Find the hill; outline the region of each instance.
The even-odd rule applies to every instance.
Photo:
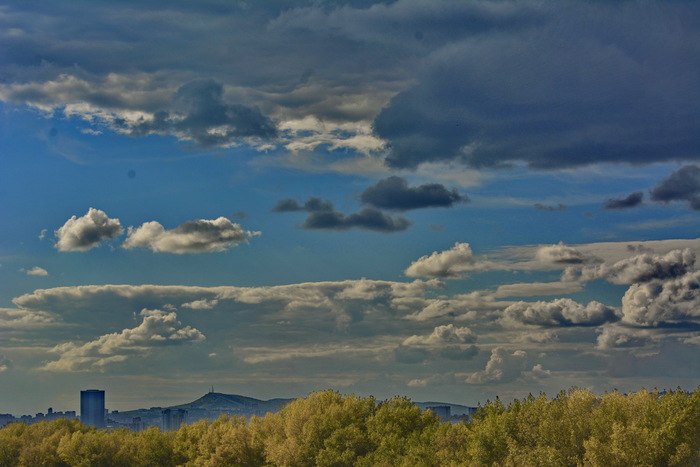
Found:
[[[138,422],[143,426],[161,426],[162,411],[166,409],[176,410],[180,409],[187,410],[187,423],[206,418],[212,420],[223,414],[232,415],[239,415],[249,417],[254,415],[263,416],[269,412],[275,413],[285,405],[295,399],[278,398],[267,400],[262,400],[240,395],[210,392],[191,402],[167,407],[152,407],[126,411],[110,412],[109,419],[116,425],[131,425]],[[415,402],[423,411],[430,407],[443,406],[449,406],[452,416],[467,416],[475,411],[475,408],[456,404],[437,402]]]

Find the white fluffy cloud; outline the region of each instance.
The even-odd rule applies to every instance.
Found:
[[[0,308],[0,329],[31,329],[43,327],[56,323],[56,319],[52,314],[38,310],[28,310],[20,308]]]
[[[47,270],[38,266],[36,266],[28,270],[22,269],[20,271],[24,272],[28,275],[35,276],[47,276],[49,275]]]
[[[191,309],[196,310],[206,310],[214,308],[219,302],[217,299],[206,300],[208,299],[202,299],[200,300],[195,300],[191,302],[183,303],[182,307]]]
[[[505,309],[502,322],[507,325],[518,324],[545,326],[594,326],[619,319],[614,308],[606,306],[601,303],[593,301],[584,306],[568,298],[564,298],[546,302],[542,301],[532,302],[519,302],[511,305]]]
[[[81,217],[73,216],[61,227],[54,232],[58,240],[54,246],[60,251],[87,251],[99,245],[102,241],[114,238],[124,232],[119,219],[110,219],[105,212],[98,209],[89,208],[87,214]]]
[[[405,274],[410,277],[453,278],[460,278],[465,272],[472,271],[483,271],[497,269],[501,269],[503,267],[484,259],[480,259],[474,256],[470,247],[469,243],[463,243],[457,242],[453,248],[440,252],[435,251],[430,255],[424,256],[415,261],[405,270]]]
[[[484,370],[472,373],[467,377],[465,382],[470,384],[503,383],[517,379],[526,368],[527,362],[527,353],[522,350],[516,350],[512,352],[503,347],[497,347],[492,350],[490,358],[486,365]]]
[[[201,219],[187,222],[171,230],[167,230],[157,221],[146,222],[137,228],[129,227],[128,236],[123,245],[127,249],[145,247],[154,252],[165,252],[179,254],[191,253],[214,252],[224,251],[233,244],[243,242],[257,233],[245,231],[239,224],[235,223],[224,217],[220,217],[214,220]]]
[[[424,335],[414,335],[404,339],[401,345],[394,350],[396,360],[403,363],[419,363],[430,357],[438,357],[451,360],[469,360],[479,353],[479,348],[472,344],[476,341],[477,337],[472,330],[466,327],[457,327],[452,324],[434,327],[432,334]]]
[[[605,350],[619,348],[634,348],[647,347],[654,344],[655,340],[649,330],[643,330],[630,328],[619,326],[606,326],[599,332],[601,332],[597,339],[597,348]]]
[[[4,355],[0,354],[0,373],[2,373],[12,368],[13,365],[11,360],[9,359]]]
[[[581,274],[582,280],[604,279],[615,284],[630,284],[640,282],[646,282],[657,279],[667,279],[679,277],[683,275],[694,267],[696,255],[690,248],[680,250],[674,250],[662,255],[657,255],[646,253],[622,260],[610,265],[603,264],[601,265],[584,267]]]
[[[535,256],[535,259],[543,263],[565,266],[575,264],[583,264],[583,263],[600,261],[600,259],[583,253],[575,248],[560,242],[560,244],[543,246],[539,248]]]
[[[447,325],[439,326],[435,327],[432,333],[426,336],[421,336],[415,335],[405,339],[402,345],[436,346],[450,344],[466,344],[476,342],[476,335],[467,327],[457,327],[452,324]]]
[[[68,342],[55,346],[52,352],[59,355],[59,359],[45,364],[42,370],[71,372],[78,371],[104,371],[105,367],[111,363],[124,361],[133,356],[142,354],[151,350],[156,347],[198,342],[205,340],[205,336],[198,330],[189,326],[183,326],[177,319],[176,313],[157,310],[143,310],[140,314],[143,318],[142,323],[137,327],[101,336],[97,339],[81,345],[72,342]]]
[[[657,326],[662,323],[700,322],[700,271],[695,271],[673,279],[634,284],[628,289],[622,299],[622,308],[623,320],[633,324],[645,326]]]

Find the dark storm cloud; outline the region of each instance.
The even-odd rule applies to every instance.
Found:
[[[564,2],[540,4],[540,12],[547,20],[536,29],[485,34],[477,40],[456,42],[432,54],[419,79],[419,84],[396,95],[374,120],[376,134],[389,142],[388,166],[399,168],[413,168],[424,162],[458,160],[475,167],[496,167],[522,162],[536,168],[563,168],[603,162],[623,162],[638,163],[698,158],[700,109],[700,69],[697,58],[699,6],[688,2],[651,3]]]
[[[327,211],[333,211],[334,209],[333,205],[330,201],[315,197],[310,197],[302,206],[296,200],[288,198],[278,200],[278,201],[271,211],[276,213],[293,212],[304,211],[308,212]]]
[[[643,201],[643,192],[639,191],[640,192],[635,192],[624,198],[618,199],[612,198],[605,201],[602,207],[607,210],[615,210],[632,208],[641,205]]]
[[[184,116],[172,116],[166,111],[157,111],[152,120],[142,120],[130,129],[132,135],[173,132],[180,134],[203,146],[214,146],[228,144],[239,138],[250,137],[273,138],[277,133],[274,123],[257,109],[239,104],[227,104],[223,98],[223,85],[211,79],[203,79],[190,82],[180,87],[174,97],[179,106],[184,112]]]
[[[688,200],[692,210],[700,210],[700,166],[690,165],[685,165],[678,170],[672,172],[671,175],[651,190],[651,199],[654,201],[666,202]]]
[[[356,213],[346,215],[337,211],[312,211],[305,221],[302,226],[304,229],[345,230],[356,228],[385,233],[393,233],[403,231],[409,228],[412,223],[407,219],[401,216],[392,216],[374,208],[367,207]]]
[[[391,176],[378,182],[364,190],[360,198],[361,202],[379,208],[401,211],[431,207],[450,207],[459,202],[468,202],[470,198],[459,193],[454,189],[450,191],[441,184],[434,183],[421,185],[416,187],[409,187],[406,179],[396,176]]]
[[[355,228],[385,233],[393,233],[406,230],[412,225],[411,221],[401,216],[392,216],[372,207],[365,207],[359,212],[347,215],[336,210],[331,202],[317,197],[310,197],[302,206],[295,200],[289,198],[278,200],[277,204],[272,208],[272,212],[280,213],[289,212],[309,212],[308,216],[301,227],[310,230],[347,230]]]

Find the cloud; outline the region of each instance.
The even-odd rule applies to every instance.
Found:
[[[9,370],[13,367],[13,362],[3,354],[0,354],[0,373],[2,373]]]
[[[365,207],[361,211],[347,215],[334,209],[332,202],[316,197],[310,197],[302,206],[295,200],[289,198],[278,200],[272,211],[277,213],[294,212],[308,212],[309,214],[301,227],[308,230],[337,230],[341,231],[356,228],[384,233],[394,233],[404,231],[412,225],[411,221],[401,216],[392,216],[372,207]]]
[[[606,306],[601,303],[593,301],[584,306],[568,298],[562,298],[547,302],[542,301],[532,302],[518,302],[507,307],[504,311],[503,323],[507,325],[522,325],[520,324],[543,326],[597,326],[607,322],[612,322],[620,319],[614,308]]]
[[[423,329],[418,324],[401,318],[416,311],[426,304],[421,299],[428,289],[439,287],[438,281],[389,282],[362,279],[333,282],[316,282],[264,287],[241,287],[227,286],[209,287],[142,285],[91,285],[42,289],[17,297],[13,300],[18,309],[7,309],[7,326],[40,326],[40,323],[28,320],[58,316],[67,327],[78,325],[81,332],[91,336],[103,334],[105,329],[120,329],[132,326],[134,309],[168,309],[181,308],[177,315],[191,317],[198,328],[208,336],[229,339],[232,334],[243,340],[276,339],[313,342],[318,344],[322,339],[338,340],[340,331],[347,338],[388,333],[402,336],[414,329]],[[4,323],[0,312],[0,326]]]
[[[201,219],[187,222],[171,230],[166,230],[158,221],[151,221],[143,224],[137,228],[129,227],[127,239],[124,241],[123,248],[130,249],[144,246],[154,252],[165,252],[178,254],[212,252],[224,251],[233,244],[243,242],[256,233],[244,231],[239,224],[233,223],[228,218],[220,217],[214,220]]]
[[[48,276],[49,274],[47,270],[38,266],[36,266],[28,270],[22,269],[20,269],[21,272],[25,272],[27,275],[38,276]]]
[[[122,362],[134,356],[142,356],[158,347],[200,342],[205,340],[205,336],[198,330],[189,326],[183,326],[177,319],[176,313],[157,310],[143,310],[140,314],[143,318],[141,324],[135,328],[129,329],[101,336],[97,339],[81,345],[69,342],[58,345],[51,351],[59,355],[59,359],[45,364],[41,369],[48,371],[68,372],[85,371],[104,371],[105,367],[112,363]]]
[[[597,279],[604,279],[615,284],[629,284],[641,282],[647,282],[657,279],[666,279],[679,277],[693,269],[696,259],[696,254],[689,248],[681,250],[673,250],[663,255],[657,255],[646,253],[621,260],[611,265],[604,264],[595,266],[585,266],[581,272],[581,279],[587,281]]]
[[[390,151],[386,162],[393,168],[412,168],[425,162],[454,160],[476,167],[496,167],[522,162],[536,168],[561,168],[608,162],[646,163],[697,158],[700,136],[696,130],[700,92],[697,86],[697,71],[693,67],[696,51],[690,44],[697,43],[698,33],[690,18],[697,19],[699,11],[684,2],[657,5],[651,9],[639,3],[564,2],[538,5],[537,20],[518,28],[495,28],[474,38],[452,43],[433,53],[427,60],[416,85],[396,95],[374,120],[376,134],[389,142]],[[500,21],[514,20],[533,4],[524,2],[501,12]]]
[[[181,306],[185,308],[189,308],[195,310],[208,310],[214,308],[218,304],[219,300],[215,299],[209,300],[204,299],[200,300],[196,300],[191,302],[183,303]]]
[[[700,271],[695,271],[676,278],[631,285],[622,298],[622,307],[623,321],[640,326],[658,326],[662,324],[691,322],[700,323]]]
[[[395,351],[395,356],[398,361],[405,363],[417,363],[425,360],[430,356],[443,358],[451,360],[469,360],[478,354],[479,348],[473,344],[477,339],[476,334],[467,327],[458,327],[451,324],[435,327],[432,333],[428,335],[414,335],[405,339]]]
[[[602,207],[606,210],[616,210],[633,208],[638,206],[643,203],[643,192],[639,191],[631,194],[624,198],[620,199],[616,199],[612,198],[605,201]]]
[[[421,336],[415,335],[407,338],[403,341],[403,345],[410,346],[439,346],[449,344],[467,344],[475,342],[477,338],[475,334],[467,327],[457,327],[452,324],[440,326],[435,327],[432,333],[426,336]]]
[[[534,209],[550,212],[558,211],[562,211],[566,210],[567,206],[563,204],[560,203],[555,206],[544,205],[540,203],[537,203],[533,205]]]
[[[600,261],[600,259],[593,256],[587,255],[576,249],[561,242],[559,244],[543,246],[538,249],[534,258],[539,262],[552,264],[563,265],[583,264],[583,263]]]
[[[408,277],[457,278],[462,277],[465,272],[474,271],[483,271],[503,268],[494,263],[474,257],[469,243],[461,243],[457,242],[451,249],[440,252],[434,252],[429,256],[424,256],[413,262],[404,272]]]
[[[504,383],[512,381],[518,378],[525,371],[527,363],[527,353],[522,350],[515,350],[512,353],[503,347],[497,347],[492,350],[490,358],[483,371],[471,373],[464,382],[471,384]]]
[[[403,231],[407,229],[412,225],[411,221],[401,216],[393,216],[371,207],[367,207],[358,212],[347,215],[337,211],[315,211],[311,212],[302,225],[302,228],[312,230],[318,229],[327,230],[348,230],[353,228],[357,228],[384,233],[394,233]]]
[[[604,350],[620,348],[633,348],[648,347],[654,345],[656,341],[648,330],[643,330],[635,329],[619,326],[606,326],[601,329],[600,334],[597,338],[597,342],[596,347]]]
[[[547,295],[556,295],[569,294],[579,292],[583,289],[583,284],[573,281],[564,281],[560,282],[551,282],[547,283],[527,282],[512,284],[504,284],[499,286],[494,294],[495,298],[512,297],[521,297]]]
[[[441,184],[436,183],[426,184],[415,187],[409,187],[406,179],[396,176],[392,176],[379,181],[373,186],[366,188],[360,196],[361,202],[379,208],[402,211],[432,207],[451,207],[456,203],[470,201],[466,195],[462,195],[454,189],[450,192]]]
[[[6,308],[0,308],[0,329],[32,329],[45,327],[57,323],[56,317],[50,313],[38,310],[34,310]]]
[[[105,212],[94,208],[90,208],[85,216],[79,218],[73,216],[61,227],[54,232],[58,240],[54,246],[60,251],[87,251],[99,245],[102,241],[111,239],[123,233],[123,229],[118,219],[110,219]]]
[[[276,204],[271,211],[276,213],[293,212],[305,211],[306,212],[329,211],[334,211],[334,206],[330,201],[315,197],[310,197],[302,206],[296,200],[288,198],[278,200]]]
[[[178,89],[173,98],[178,103],[181,114],[171,115],[165,110],[155,112],[150,120],[141,119],[128,130],[131,135],[139,136],[155,133],[173,133],[184,139],[191,140],[202,146],[220,146],[227,145],[238,139],[250,137],[271,138],[276,137],[277,131],[272,121],[255,108],[236,103],[230,104],[224,102],[223,85],[212,79],[198,79],[185,84]]]
[[[684,200],[688,201],[692,210],[700,210],[700,166],[690,165],[686,165],[677,170],[672,172],[670,176],[664,180],[650,191],[652,201],[666,202]]]

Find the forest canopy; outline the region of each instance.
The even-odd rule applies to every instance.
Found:
[[[252,418],[223,416],[213,421],[202,420],[173,431],[162,432],[154,426],[140,432],[97,430],[74,420],[63,419],[29,425],[12,423],[0,430],[0,465],[5,466],[407,466],[625,466],[694,466],[700,464],[700,391],[688,392],[679,389],[662,393],[644,390],[628,394],[613,392],[599,396],[585,389],[572,388],[552,398],[542,394],[504,404],[498,399],[486,403],[469,422],[454,424],[442,421],[430,411],[422,411],[407,398],[399,397],[383,401],[330,391],[315,392],[290,403],[278,412]]]

